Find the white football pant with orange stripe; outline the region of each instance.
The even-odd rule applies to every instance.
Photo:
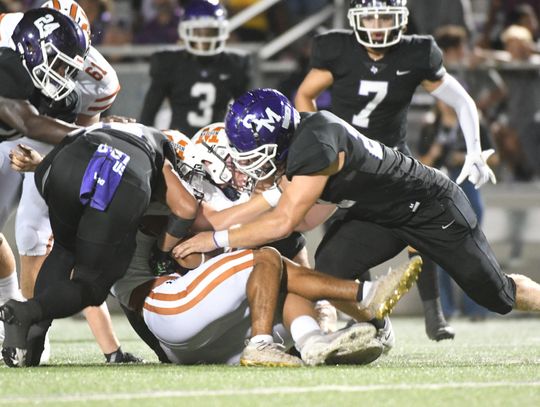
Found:
[[[166,281],[153,289],[146,299],[143,311],[144,319],[149,328],[160,341],[164,349],[173,363],[191,364],[196,363],[238,363],[240,355],[245,345],[244,340],[249,337],[250,323],[249,309],[246,294],[246,285],[253,268],[253,252],[249,250],[240,250],[230,253],[223,254],[212,259],[183,276],[171,275],[172,279]]]

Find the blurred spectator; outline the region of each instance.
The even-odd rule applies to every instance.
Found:
[[[538,39],[538,19],[540,19],[540,0],[491,0],[487,19],[484,25],[482,34],[478,43],[482,48],[502,49],[503,45],[501,39],[501,35],[505,28],[513,24],[525,26],[530,30],[534,38]],[[530,7],[522,7],[525,5]],[[535,27],[535,20],[536,22],[536,30]]]
[[[328,0],[285,0],[286,5],[291,17],[290,18],[293,23],[301,22],[303,19],[327,6],[331,2]]]
[[[508,89],[508,94],[506,100],[506,108],[495,127],[495,136],[503,158],[511,167],[515,179],[523,181],[532,178],[534,171],[540,175],[540,166],[537,155],[540,147],[540,135],[538,131],[540,120],[540,71],[536,69],[511,69],[512,65],[531,64],[540,67],[540,56],[533,54],[533,40],[530,31],[524,27],[514,25],[507,28],[503,33],[501,37],[506,51],[501,59],[509,64],[509,69],[502,70],[501,74]]]
[[[91,40],[93,46],[100,45],[103,41],[107,28],[111,20],[111,11],[110,13],[111,4],[110,0],[77,0],[79,4],[84,10],[87,16],[91,26],[92,37]]]
[[[428,34],[433,35],[438,27],[445,25],[457,25],[465,28],[470,36],[474,33],[474,24],[471,5],[471,0],[409,0],[407,6],[410,12],[409,18],[408,29],[408,34]]]
[[[152,0],[152,5],[154,8],[155,14],[154,18],[142,24],[140,28],[135,31],[133,42],[139,44],[172,44],[177,42],[179,38],[178,33],[178,24],[180,20],[181,10],[178,4],[177,0]]]
[[[289,18],[286,5],[282,2],[280,2],[251,19],[231,33],[231,40],[235,41],[254,42],[264,42],[269,40],[275,35],[282,33],[289,27]],[[230,17],[249,7],[259,2],[261,0],[224,0],[222,2],[228,10]]]

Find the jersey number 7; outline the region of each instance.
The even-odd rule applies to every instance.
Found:
[[[374,93],[375,97],[357,114],[352,117],[352,124],[358,127],[365,128],[369,127],[370,116],[377,106],[383,101],[387,94],[388,90],[388,82],[361,80],[359,88],[359,95],[364,96]]]

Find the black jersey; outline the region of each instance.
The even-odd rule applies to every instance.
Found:
[[[34,86],[29,74],[23,65],[19,54],[10,48],[4,47],[0,47],[0,96],[12,99],[19,99],[26,100],[30,98],[34,90]],[[18,136],[18,132],[0,121],[0,141]]]
[[[144,102],[144,106],[141,115],[141,123],[148,125],[153,125],[156,114],[164,99],[169,98],[172,111],[172,118],[170,128],[177,129],[192,136],[202,127],[214,122],[223,121],[229,102],[243,93],[248,89],[250,80],[250,65],[248,56],[229,51],[224,52],[212,57],[196,57],[185,50],[181,50],[160,52],[153,55],[151,61],[150,73],[152,81]]]
[[[439,171],[423,165],[416,160],[364,136],[346,122],[329,112],[322,111],[314,113],[301,113],[301,122],[293,137],[287,158],[286,175],[289,180],[296,175],[308,175],[322,170],[337,160],[339,151],[345,152],[345,162],[341,171],[330,177],[320,198],[325,201],[345,205],[358,217],[382,224],[398,224],[409,219],[423,203],[434,197],[442,196],[449,188],[453,188],[453,183]]]
[[[402,144],[406,136],[406,118],[410,102],[417,86],[424,80],[436,81],[442,78],[446,71],[442,64],[442,53],[431,36],[403,36],[400,42],[388,50],[382,59],[374,61],[369,57],[365,48],[358,43],[353,32],[348,30],[336,30],[315,37],[312,51],[311,64],[313,68],[328,70],[333,74],[332,99],[332,111],[367,136],[392,147]]]

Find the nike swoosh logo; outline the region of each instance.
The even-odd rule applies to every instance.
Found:
[[[453,220],[448,224],[443,226],[442,227],[443,231],[444,230],[448,228],[453,224],[455,223],[455,219]]]
[[[404,71],[397,70],[396,73],[396,75],[400,76],[408,74],[411,72],[410,70]]]

